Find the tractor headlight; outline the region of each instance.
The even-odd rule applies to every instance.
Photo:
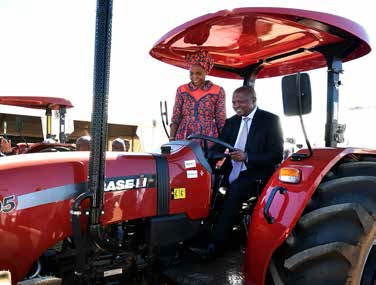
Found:
[[[281,168],[279,172],[279,179],[281,182],[292,183],[296,184],[300,182],[301,178],[301,173],[300,169],[298,169],[290,167],[283,167],[285,168]]]

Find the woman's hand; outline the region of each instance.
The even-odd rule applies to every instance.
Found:
[[[169,141],[174,141],[175,139],[176,134],[178,127],[178,125],[174,123],[171,123],[170,128],[170,132]]]

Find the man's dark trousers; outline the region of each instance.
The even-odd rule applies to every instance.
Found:
[[[212,240],[217,249],[221,250],[224,246],[233,227],[234,221],[238,214],[241,208],[243,203],[256,194],[257,186],[256,182],[257,178],[252,176],[246,171],[242,171],[237,179],[230,184],[226,192],[225,199],[216,222],[213,229],[213,233]]]

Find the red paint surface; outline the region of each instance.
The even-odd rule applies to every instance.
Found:
[[[187,213],[188,217],[192,219],[197,219],[208,216],[210,207],[211,195],[211,178],[210,173],[200,165],[194,154],[190,148],[185,147],[168,157],[170,181],[171,189],[176,188],[186,188],[186,199],[170,200],[170,214]],[[197,170],[198,178],[187,178],[187,170]],[[189,160],[196,160],[196,167],[186,168],[184,162]]]
[[[237,68],[242,68],[266,59],[302,48],[308,49],[303,53],[270,62],[260,71],[257,78],[263,78],[283,75],[315,69],[326,66],[326,62],[322,55],[308,50],[315,47],[344,41],[341,37],[330,33],[326,28],[316,26],[312,27],[298,21],[304,18],[321,22],[342,29],[359,40],[359,46],[343,60],[346,61],[355,59],[369,53],[371,49],[366,31],[356,23],[341,17],[325,13],[294,9],[280,8],[242,8],[231,10],[225,10],[202,16],[177,27],[158,40],[150,52],[153,57],[169,64],[188,69],[185,59],[186,54],[191,53],[201,48],[209,51],[216,65]],[[237,74],[213,68],[210,75],[219,77],[241,79]]]
[[[64,106],[67,108],[71,108],[73,107],[72,103],[68,100],[61,98],[54,97],[28,96],[0,96],[0,104],[4,105],[8,105],[28,108],[39,109],[46,109],[48,106],[52,110],[59,110],[60,106]]]
[[[0,213],[0,249],[3,253],[0,257],[0,268],[9,269],[12,273],[12,279],[16,282],[22,279],[26,274],[31,266],[44,251],[66,237],[72,235],[70,209],[73,199],[72,199],[5,213]],[[0,202],[5,197],[12,195],[18,196],[61,186],[81,183],[87,181],[89,152],[59,152],[61,153],[30,154],[6,157],[1,159],[0,170]],[[203,218],[208,215],[211,191],[210,174],[198,163],[194,154],[190,148],[184,148],[167,156],[169,167],[170,183],[173,188],[186,188],[186,199],[176,200],[170,200],[170,214],[187,213],[188,217],[195,219]],[[142,188],[125,191],[105,192],[104,205],[104,214],[101,218],[102,224],[106,224],[146,217],[155,216],[157,209],[157,188]],[[156,174],[156,162],[152,155],[146,154],[129,154],[121,155],[107,152],[106,177],[114,177],[147,174]],[[198,178],[187,179],[184,160],[196,160],[197,164],[195,168],[198,172]],[[83,206],[88,205],[88,200]],[[82,217],[83,223],[86,219]]]
[[[278,181],[278,169],[274,174],[269,182],[264,189],[254,210],[252,217],[252,221],[250,225],[246,253],[244,270],[246,283],[249,285],[263,285],[266,273],[271,256],[276,249],[283,243],[299,219],[307,203],[316,189],[323,177],[330,169],[335,164],[343,157],[351,153],[368,153],[376,154],[376,151],[370,151],[350,148],[344,149],[315,149],[313,157],[299,162],[288,160],[284,161],[281,167],[294,167],[300,169],[302,173],[302,181],[298,184],[289,184]],[[268,224],[263,214],[263,210],[272,189],[277,186],[281,186],[287,188],[287,193],[283,195],[277,193],[269,210],[269,214],[273,216],[275,220],[273,224]]]
[[[297,185],[278,182],[278,172],[276,172],[264,190],[254,211],[249,231],[249,237],[245,260],[245,277],[248,284],[262,285],[271,255],[274,251],[286,238],[298,220],[307,202],[328,170],[342,157],[351,153],[376,153],[357,149],[316,149],[313,157],[300,162],[286,161],[281,166],[298,167],[302,172],[302,181]],[[73,199],[0,214],[0,248],[3,253],[0,258],[0,267],[11,270],[13,278],[16,282],[24,277],[30,267],[44,251],[66,237],[71,235],[70,209]],[[16,196],[61,186],[86,182],[89,152],[62,152],[60,153],[31,154],[2,158],[0,166],[0,199],[12,195]],[[211,187],[210,174],[200,165],[191,149],[187,147],[183,147],[167,156],[171,188],[186,188],[186,199],[170,200],[170,214],[185,213],[192,219],[206,218],[210,207]],[[105,192],[104,215],[100,218],[103,224],[152,216],[156,214],[157,188],[143,188],[126,191]],[[156,173],[155,159],[150,154],[127,154],[107,153],[106,177],[116,177]],[[268,225],[263,215],[263,209],[271,189],[276,186],[287,187],[287,194],[283,195],[277,193],[269,211],[275,219],[274,224]],[[184,162],[190,160],[196,160],[196,167],[186,169]],[[197,170],[198,178],[187,178],[187,170]]]
[[[71,234],[70,209],[71,201],[67,200],[21,210],[15,210],[9,213],[0,213],[0,247],[3,253],[0,257],[0,267],[9,269],[12,274],[12,281],[16,282],[23,278],[28,271],[30,267],[45,250]],[[0,199],[12,195],[19,196],[25,194],[59,186],[84,182],[87,178],[87,167],[88,153],[65,153],[32,154],[13,156],[3,158],[0,165]]]

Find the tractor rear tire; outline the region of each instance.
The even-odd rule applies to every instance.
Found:
[[[286,270],[286,284],[298,285],[302,284],[319,285],[372,285],[376,284],[376,175],[374,176],[364,176],[342,177],[323,183],[319,186],[311,200],[309,209],[303,214],[294,230],[294,235],[288,244],[284,256],[284,266]]]

